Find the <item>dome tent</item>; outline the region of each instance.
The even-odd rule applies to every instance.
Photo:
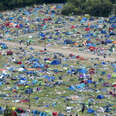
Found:
[[[97,99],[104,99],[104,96],[103,95],[99,95],[98,94]]]
[[[7,50],[7,55],[13,55],[13,52],[9,50],[8,52]]]
[[[54,59],[51,63],[51,65],[57,65],[61,64],[61,61],[57,59],[55,61]]]

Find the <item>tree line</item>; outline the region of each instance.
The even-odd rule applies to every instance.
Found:
[[[112,10],[113,6],[113,4],[116,4],[116,0],[68,0],[64,7],[62,11],[62,14],[66,15],[70,15],[72,14],[77,15],[90,14],[92,16],[101,16],[105,17],[109,16]]]
[[[11,9],[15,8],[24,7],[28,5],[37,4],[50,3],[64,3],[68,0],[0,0],[0,10],[4,10]]]
[[[63,11],[62,9],[62,14],[65,15],[73,15],[71,14],[77,15],[90,14],[92,16],[101,16],[105,17],[109,16],[110,12],[111,13],[113,6],[113,4],[116,4],[116,0],[1,0],[0,3],[0,10],[7,10],[17,8],[23,7],[35,4],[52,3],[67,3],[64,6]]]

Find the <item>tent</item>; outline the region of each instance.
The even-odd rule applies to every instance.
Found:
[[[56,112],[52,112],[53,116],[58,116],[58,113]]]
[[[116,23],[116,16],[112,17],[110,17],[109,20],[110,23]]]
[[[111,42],[114,44],[116,44],[116,41]]]
[[[72,87],[71,85],[68,89],[73,91],[77,89],[72,85]]]
[[[90,31],[90,28],[85,28],[85,31]]]
[[[83,83],[80,84],[75,87],[78,89],[83,89],[85,86],[85,84]]]
[[[91,108],[90,107],[87,111],[88,113],[93,114],[95,111]]]
[[[25,90],[25,94],[29,94],[33,93],[33,89],[31,88],[29,88]]]
[[[71,40],[66,39],[65,41],[64,39],[64,44],[73,44],[76,43]]]
[[[51,63],[51,65],[57,65],[61,64],[61,61],[56,59],[57,60],[53,60]]]
[[[35,115],[37,115],[41,113],[37,110],[32,110],[32,114]]]
[[[111,25],[112,28],[116,28],[116,24],[115,23]]]
[[[112,86],[116,88],[116,82],[115,82],[111,84],[113,85]]]
[[[98,94],[97,99],[104,99],[104,96],[103,95],[99,95]]]
[[[13,52],[11,51],[7,51],[7,55],[13,55]]]
[[[83,74],[87,73],[87,70],[84,68],[80,68],[82,69],[77,69],[77,72],[83,73]]]
[[[2,43],[0,43],[1,48],[3,49],[7,49],[8,48],[6,44]]]
[[[89,50],[92,51],[96,50],[96,47],[91,46],[90,45]]]

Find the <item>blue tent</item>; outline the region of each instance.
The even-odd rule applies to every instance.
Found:
[[[44,33],[40,33],[41,38],[42,37],[45,37],[45,34]]]
[[[98,23],[102,23],[100,24],[104,23],[104,20],[99,20]]]
[[[83,23],[87,21],[88,19],[85,17],[84,16],[80,22],[81,23]]]
[[[34,80],[33,79],[32,84],[37,84],[38,80]]]
[[[92,43],[87,43],[87,45],[85,46],[92,47],[90,46],[96,47],[96,45]]]
[[[2,84],[4,83],[0,82],[0,86],[2,86]]]
[[[102,34],[106,34],[107,32],[104,30],[101,31]]]
[[[71,75],[72,73],[72,71],[71,70],[67,70],[67,73]]]
[[[111,25],[112,28],[116,28],[116,24],[115,23]]]
[[[112,40],[107,40],[104,42],[108,43],[112,43]]]
[[[103,95],[99,95],[98,94],[97,99],[104,99],[104,96]]]
[[[23,29],[23,24],[19,24],[21,29],[22,27]]]
[[[116,16],[112,17],[110,17],[109,20],[110,23],[116,23]]]
[[[30,15],[30,14],[27,10],[26,12],[25,10],[24,15]]]
[[[76,69],[78,70],[76,71],[84,74],[87,73],[87,70],[84,68],[80,69]]]
[[[40,112],[39,116],[45,116],[48,115],[44,112]]]
[[[73,91],[77,89],[72,85],[72,87],[71,85],[68,89]]]
[[[90,108],[86,111],[91,114],[95,112],[93,109]]]
[[[53,76],[44,75],[43,77],[47,79],[49,80],[47,81],[55,80],[55,77]]]
[[[29,94],[33,93],[33,89],[31,88],[29,88],[25,90],[25,94]]]
[[[83,89],[85,86],[85,84],[83,83],[80,84],[75,87],[78,89]]]
[[[114,72],[116,72],[116,69],[114,69]]]
[[[91,84],[92,82],[92,80],[87,80],[87,82]]]
[[[110,35],[116,35],[116,33],[114,32],[110,32]]]
[[[64,44],[72,44],[75,43],[71,40],[64,40]]]
[[[2,49],[7,49],[8,48],[6,44],[2,43],[0,44]]]
[[[64,114],[59,113],[58,116],[64,116]]]
[[[73,33],[71,32],[65,32],[66,35],[71,35]]]
[[[57,69],[52,70],[53,72],[58,73],[60,71]]]
[[[32,68],[39,68],[40,66],[41,65],[37,62],[34,62]]]
[[[30,71],[26,72],[26,74],[31,75],[31,74],[35,74],[35,72],[33,71]]]
[[[0,114],[3,114],[4,110],[1,106],[0,109]]]
[[[53,60],[51,63],[51,65],[57,65],[61,64],[61,61],[59,60]]]
[[[57,5],[56,7],[57,9],[61,9],[63,7],[61,5]]]
[[[103,71],[102,73],[101,71],[101,75],[105,75],[107,73]]]
[[[32,113],[34,116],[36,116],[36,114],[40,114],[40,112],[36,110],[33,110]]]

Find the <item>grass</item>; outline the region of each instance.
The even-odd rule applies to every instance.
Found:
[[[6,65],[7,63],[7,58],[4,56],[0,55],[0,68],[3,68],[5,63]]]

